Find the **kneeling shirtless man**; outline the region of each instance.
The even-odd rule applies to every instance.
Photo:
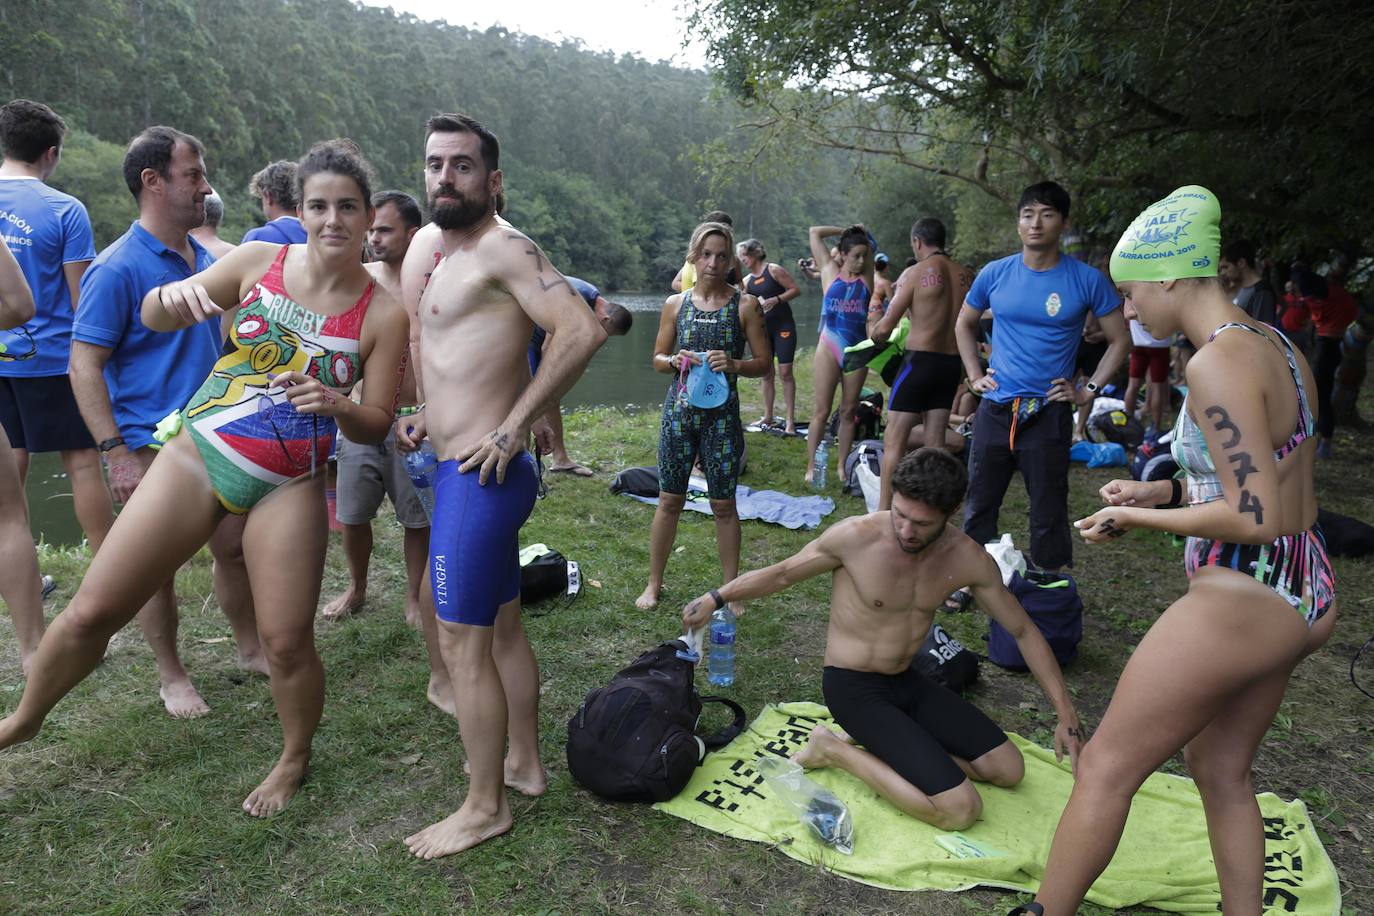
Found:
[[[906,455],[894,475],[892,509],[838,522],[795,555],[779,563],[744,575],[688,603],[682,614],[688,628],[704,626],[717,606],[766,596],[823,573],[834,572],[823,678],[824,698],[836,722],[849,733],[846,737],[819,725],[795,759],[805,767],[836,766],[854,775],[905,813],[943,829],[965,829],[977,820],[983,807],[974,780],[1010,788],[1024,775],[1024,758],[1000,728],[969,702],[918,674],[912,666],[943,598],[957,588],[970,587],[982,608],[1013,635],[1029,667],[1056,710],[1059,719],[1054,738],[1056,757],[1076,759],[1082,741],[1079,722],[1052,650],[1014,597],[1004,588],[997,564],[984,549],[948,522],[966,492],[967,476],[961,462],[943,450],[926,447]]]

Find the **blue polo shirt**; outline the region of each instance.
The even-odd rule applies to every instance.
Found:
[[[284,216],[271,221],[260,227],[255,227],[244,234],[240,243],[255,241],[265,241],[277,244],[306,244],[308,235],[298,217]]]
[[[1020,252],[992,262],[978,274],[964,302],[979,312],[991,307],[994,315],[991,366],[998,387],[983,396],[999,404],[1020,397],[1044,397],[1055,378],[1072,378],[1084,320],[1089,309],[1100,317],[1120,308],[1121,301],[1112,283],[1103,273],[1062,252],[1057,266],[1040,272],[1026,266]]]
[[[531,366],[532,376],[536,371],[542,359],[542,348],[548,333],[536,324],[529,347],[529,361]],[[598,288],[584,280],[570,276],[566,276],[568,281],[586,302],[589,308],[595,308],[595,303],[601,294]]]
[[[95,253],[91,224],[85,206],[74,197],[51,188],[35,177],[0,177],[0,235],[14,255],[33,294],[36,309],[34,318],[24,325],[36,348],[31,358],[0,361],[0,376],[19,377],[59,376],[67,374],[73,318],[70,291],[63,268],[66,264],[93,260]]]
[[[189,240],[196,256],[194,272],[185,261],[135,221],[124,235],[99,253],[83,277],[72,339],[112,349],[104,371],[115,420],[128,448],[135,449],[153,444],[153,432],[159,420],[185,405],[210,372],[218,356],[222,340],[219,322],[209,321],[178,331],[163,333],[148,330],[141,321],[141,300],[151,288],[187,278],[214,263],[214,257],[194,239]]]

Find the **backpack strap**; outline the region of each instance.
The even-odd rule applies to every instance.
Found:
[[[703,696],[699,698],[703,704],[714,703],[726,706],[732,710],[734,715],[734,721],[710,736],[703,739],[703,743],[707,750],[713,750],[723,747],[729,743],[744,730],[746,723],[745,711],[740,704],[728,698],[716,696]]]

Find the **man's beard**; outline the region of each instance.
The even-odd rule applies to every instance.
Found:
[[[440,188],[430,195],[428,203],[432,220],[442,230],[461,230],[474,225],[491,213],[491,199],[489,195],[479,199],[464,196],[449,188]]]

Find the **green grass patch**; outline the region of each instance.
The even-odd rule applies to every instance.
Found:
[[[516,830],[461,856],[422,864],[408,855],[400,839],[455,808],[465,789],[457,725],[424,701],[428,664],[419,634],[404,624],[401,531],[387,514],[374,523],[377,543],[367,606],[353,618],[316,627],[327,674],[327,703],[307,784],[286,813],[268,822],[247,818],[237,806],[275,760],[280,739],[267,682],[236,669],[227,626],[212,596],[208,556],[203,551],[179,576],[182,657],[214,712],[204,719],[175,723],[161,711],[153,660],[136,626],[118,634],[103,665],[58,706],[38,739],[0,755],[0,913],[371,913],[449,911],[532,913],[861,913],[974,914],[1006,912],[1014,897],[995,891],[907,894],[877,890],[798,864],[763,846],[720,837],[642,806],[605,804],[572,784],[562,757],[566,723],[584,695],[648,646],[677,634],[680,605],[720,580],[712,520],[689,512],[682,521],[661,609],[646,614],[632,607],[647,575],[650,509],[606,490],[615,469],[654,463],[659,412],[594,409],[569,414],[566,429],[572,452],[598,472],[593,480],[557,476],[524,532],[523,542],[544,541],[580,562],[592,586],[569,608],[530,608],[526,624],[542,666],[542,751],[552,784],[541,800],[515,799]],[[1371,704],[1348,681],[1349,659],[1374,627],[1370,566],[1337,560],[1343,619],[1328,647],[1300,667],[1254,769],[1258,788],[1307,799],[1337,866],[1349,912],[1373,912],[1374,758],[1370,756]],[[1135,535],[1103,548],[1076,547],[1077,574],[1087,609],[1081,658],[1066,674],[1084,720],[1098,721],[1124,662],[1153,619],[1185,589],[1181,551],[1162,536]],[[819,700],[829,582],[816,580],[752,604],[741,623],[736,697],[753,713],[770,700]],[[1032,679],[985,665],[972,697],[1004,727],[1048,742],[1053,717]],[[1318,488],[1329,508],[1374,520],[1374,486],[1365,456],[1374,436],[1338,432],[1337,459],[1319,466]],[[750,434],[748,485],[801,493],[805,443]],[[743,564],[748,568],[779,560],[815,536],[750,521],[744,525]],[[48,611],[55,614],[71,596],[89,560],[84,550],[43,547],[40,565],[60,583]],[[17,649],[6,617],[0,619],[0,706],[13,709],[21,688]],[[1071,473],[1074,518],[1094,510],[1098,488],[1115,474],[1075,466]],[[983,649],[987,621],[976,613],[940,616],[947,629],[975,650]],[[1002,529],[1026,544],[1026,494],[1013,483],[1002,514]],[[336,537],[329,556],[322,603],[344,587],[346,573]],[[831,484],[837,519],[863,510]],[[745,419],[759,416],[758,387],[744,383]],[[802,411],[810,403],[809,363],[799,360]]]

